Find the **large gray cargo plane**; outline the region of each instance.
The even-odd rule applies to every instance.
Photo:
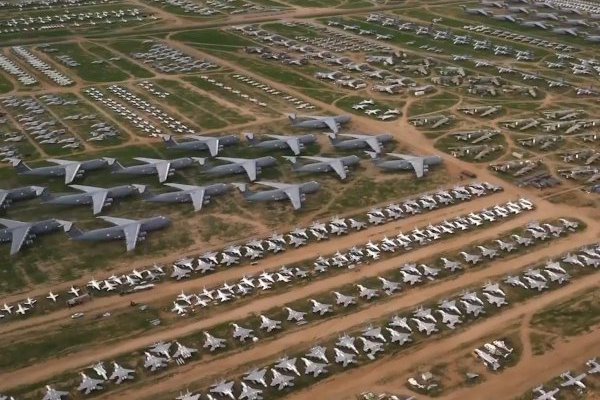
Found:
[[[183,137],[193,140],[177,142],[171,135],[164,135],[162,138],[165,145],[168,149],[192,151],[201,151],[208,150],[210,155],[213,157],[217,156],[222,147],[234,145],[239,143],[239,138],[234,135],[229,135],[218,137],[214,137],[194,135],[187,135]]]
[[[300,209],[306,194],[317,192],[320,188],[320,183],[313,181],[297,184],[291,184],[272,182],[260,181],[259,184],[271,187],[274,189],[257,192],[248,191],[247,184],[233,184],[240,190],[247,201],[254,202],[266,202],[273,201],[290,200],[295,210]]]
[[[133,158],[145,164],[124,167],[119,162],[115,162],[113,168],[112,174],[143,175],[158,175],[159,182],[162,183],[166,181],[168,177],[173,175],[176,170],[190,167],[197,163],[200,165],[204,164],[204,158],[188,157],[178,158],[170,160],[138,157]]]
[[[74,240],[81,241],[90,241],[95,242],[104,241],[125,239],[127,252],[135,249],[138,241],[144,240],[148,232],[163,229],[170,225],[170,220],[164,216],[160,216],[137,220],[104,216],[99,217],[100,218],[117,226],[97,229],[84,232],[75,227],[71,228],[68,235]]]
[[[297,136],[287,136],[271,134],[263,134],[270,139],[260,141],[255,138],[253,133],[245,133],[244,135],[252,147],[254,147],[271,150],[290,149],[294,155],[299,155],[306,145],[311,144],[316,142],[316,137],[312,134]]]
[[[172,183],[167,183],[164,185],[177,189],[179,191],[156,194],[148,194],[148,196],[144,198],[145,201],[163,203],[192,203],[195,211],[200,211],[203,205],[208,203],[212,197],[226,193],[230,189],[229,185],[221,183],[213,184],[206,186],[187,185]]]
[[[11,159],[12,166],[14,167],[18,174],[28,176],[36,176],[49,177],[64,176],[66,185],[72,183],[74,179],[82,177],[86,172],[105,168],[114,164],[115,159],[111,158],[96,159],[83,161],[76,161],[57,159],[47,159],[47,161],[58,165],[36,168],[32,168],[19,159]]]
[[[54,232],[61,228],[65,231],[69,231],[72,226],[72,222],[55,219],[46,220],[34,222],[23,222],[5,219],[0,219],[0,225],[7,227],[4,229],[0,229],[0,243],[4,243],[11,242],[10,254],[13,255],[19,252],[25,244],[31,244],[34,239],[38,236]]]
[[[13,202],[32,199],[40,196],[46,191],[46,187],[34,186],[25,186],[27,187],[22,187],[10,189],[0,189],[0,209],[5,209],[9,207]]]
[[[331,157],[302,156],[301,158],[313,161],[313,163],[303,164],[298,161],[296,157],[283,157],[292,163],[294,171],[300,173],[312,173],[329,172],[334,171],[342,180],[346,179],[349,166],[357,165],[360,161],[360,158],[355,155],[340,157],[329,158]]]
[[[391,153],[385,154],[393,158],[388,160],[380,159],[376,153],[372,152],[366,152],[373,160],[376,166],[384,170],[390,171],[407,170],[414,170],[417,178],[423,177],[426,172],[428,172],[430,166],[439,165],[444,161],[438,156],[419,156]]]
[[[262,157],[253,159],[237,158],[221,157],[217,157],[218,160],[229,162],[228,164],[212,166],[204,170],[205,173],[216,176],[220,176],[236,174],[246,174],[251,182],[255,181],[258,174],[260,174],[263,167],[268,167],[276,165],[277,162],[275,158],[270,156]]]
[[[145,192],[146,186],[133,184],[131,185],[125,185],[108,188],[104,188],[80,185],[68,185],[72,188],[82,191],[83,193],[70,194],[54,197],[49,195],[43,198],[44,203],[48,204],[72,206],[83,205],[92,205],[93,213],[95,215],[99,214],[104,208],[111,205],[115,199],[119,199]]]
[[[289,114],[288,117],[293,127],[312,129],[319,129],[328,128],[335,134],[339,133],[340,126],[346,124],[351,121],[351,116],[347,115],[331,116],[302,116],[300,117],[295,114]]]
[[[393,141],[393,136],[390,134],[383,133],[385,134],[370,135],[356,134],[341,134],[337,136],[330,136],[330,140],[335,148],[346,150],[351,150],[368,148],[377,153],[381,153],[383,145],[389,142]],[[340,139],[339,136],[350,138],[348,139]]]

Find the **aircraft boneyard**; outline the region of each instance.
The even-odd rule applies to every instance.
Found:
[[[158,0],[151,5],[124,0],[117,4],[84,0],[30,0],[0,3],[0,123],[0,339],[0,400],[111,398],[198,400],[256,400],[299,396],[305,398],[410,399],[436,397],[551,400],[595,395],[600,368],[595,321],[600,252],[597,210],[600,204],[599,63],[596,55],[600,6],[584,0],[429,2],[417,11],[413,4],[384,0],[350,8],[341,0],[266,2],[258,0]]]

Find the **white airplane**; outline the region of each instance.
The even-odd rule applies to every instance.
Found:
[[[273,376],[270,385],[272,387],[276,387],[280,391],[286,388],[286,387],[290,387],[294,386],[293,381],[295,377],[287,375],[281,373],[275,369],[271,368],[271,372]]]
[[[537,396],[533,399],[536,400],[556,400],[556,397],[554,397],[559,391],[560,389],[558,388],[547,391],[543,390],[543,386],[540,386],[534,389],[533,390],[533,394]],[[535,394],[537,393],[538,395]]]
[[[206,339],[204,343],[203,348],[209,348],[209,351],[212,352],[220,348],[224,348],[226,344],[226,339],[214,337],[209,333],[205,331],[204,334]]]
[[[281,328],[281,321],[271,319],[263,315],[260,315],[261,320],[261,324],[259,328],[262,329],[266,330],[267,332],[271,332],[274,330],[280,330]]]
[[[46,385],[46,392],[42,400],[62,400],[62,398],[69,395],[69,392],[63,391],[59,391],[53,388],[48,385]],[[0,398],[2,397],[1,395]]]
[[[126,380],[130,380],[134,379],[133,375],[135,372],[134,370],[125,368],[115,362],[113,362],[114,371],[113,372],[110,377],[110,380],[114,380],[116,384],[120,384],[124,381]]]
[[[83,392],[87,395],[94,391],[101,390],[103,389],[102,384],[105,382],[102,380],[95,379],[88,377],[85,373],[81,372],[80,373],[82,380],[80,384],[77,389],[82,392]]]
[[[48,296],[46,298],[52,301],[52,302],[56,302],[56,300],[59,296],[53,293],[54,292],[49,292]]]
[[[325,314],[333,311],[333,307],[329,304],[321,303],[313,299],[309,299],[313,306],[312,311],[313,313],[321,315],[321,316]]]
[[[223,380],[220,381],[211,386],[210,393],[214,393],[224,397],[228,397],[232,399],[232,400],[236,400],[236,398],[234,394],[233,395],[233,390],[234,382],[232,381],[227,382]]]
[[[581,381],[588,375],[586,373],[582,373],[576,376],[572,376],[571,371],[567,371],[559,375],[565,380],[561,383],[561,387],[565,387],[576,386],[582,391],[586,389],[587,388],[585,384]]]

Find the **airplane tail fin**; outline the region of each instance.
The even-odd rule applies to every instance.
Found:
[[[167,148],[171,148],[177,145],[178,144],[173,138],[171,135],[161,135],[163,142]]]
[[[289,115],[288,113],[288,118],[290,121],[290,122],[294,123],[296,121],[297,117],[295,113],[290,113]]]
[[[51,194],[51,192],[47,189],[43,191],[40,197],[39,197],[42,202],[42,203],[47,202],[55,198],[55,196]]]
[[[377,152],[371,151],[364,151],[364,153],[368,155],[373,161],[377,161],[379,158],[379,154]]]
[[[125,169],[124,168],[120,162],[116,160],[115,161],[111,166],[111,171],[113,172],[121,170]]]
[[[298,166],[299,164],[297,157],[293,156],[283,156],[283,158],[290,162],[294,168]]]
[[[232,185],[238,189],[242,194],[245,198],[246,197],[251,194],[251,192],[248,188],[248,184],[244,183],[232,183]]]
[[[17,173],[21,173],[29,171],[31,171],[31,168],[24,162],[20,159],[16,158],[11,158],[13,159],[10,159],[11,164],[17,172]]]
[[[258,141],[255,137],[253,132],[244,132],[243,134],[246,140],[252,145],[256,144]]]
[[[79,228],[73,225],[70,229],[66,232],[70,239],[76,239],[83,235],[84,232]]]

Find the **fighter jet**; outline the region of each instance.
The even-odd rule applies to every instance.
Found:
[[[298,156],[305,147],[305,146],[316,142],[316,138],[313,134],[309,134],[300,136],[287,136],[271,134],[263,134],[270,139],[260,141],[255,138],[253,133],[245,133],[244,135],[252,147],[270,150],[290,149],[294,155]]]
[[[224,348],[226,343],[226,339],[214,337],[210,333],[206,332],[204,332],[204,333],[206,339],[204,343],[203,348],[208,348],[211,353],[220,348]]]
[[[0,219],[0,225],[7,227],[0,230],[0,243],[11,243],[10,255],[14,255],[20,251],[24,245],[32,243],[34,239],[41,235],[52,233],[62,228],[66,233],[72,229],[72,222],[54,219],[32,222],[23,222],[5,219]]]
[[[305,354],[306,357],[310,357],[323,361],[327,364],[329,364],[329,362],[326,353],[326,348],[322,346],[315,346],[310,349],[308,353]]]
[[[451,272],[455,272],[457,270],[462,269],[462,265],[459,262],[447,259],[447,258],[442,257],[441,259],[444,264],[444,268],[450,270]]]
[[[360,284],[356,284],[356,286],[359,290],[359,296],[369,301],[370,300],[374,298],[379,297],[379,294],[377,290],[366,287]]]
[[[298,324],[302,324],[306,322],[305,317],[306,313],[297,311],[292,309],[288,307],[284,308],[288,311],[288,314],[287,321],[293,321],[297,323]]]
[[[314,161],[313,163],[303,164],[298,161],[296,157],[283,157],[292,163],[293,170],[298,173],[306,173],[335,172],[342,180],[346,179],[349,166],[353,166],[358,164],[360,160],[356,155],[350,155],[352,156],[336,157],[326,157],[304,156],[300,158]]]
[[[295,385],[293,384],[294,377],[287,375],[281,373],[275,369],[271,368],[271,372],[273,376],[270,385],[272,387],[276,387],[280,391],[287,387],[291,387]]]
[[[267,332],[271,332],[274,330],[280,330],[281,328],[281,321],[271,319],[263,315],[260,315],[261,320],[261,324],[259,328],[262,329],[266,330]]]
[[[195,157],[186,157],[169,160],[137,157],[133,159],[143,163],[144,164],[125,167],[117,161],[114,162],[112,169],[112,174],[141,175],[157,175],[160,183],[165,182],[169,176],[172,176],[176,170],[190,167],[197,163],[200,165],[204,165],[204,159]]]
[[[232,400],[236,400],[236,398],[233,392],[234,381],[231,381],[227,382],[223,380],[222,380],[211,386],[210,393],[214,393],[224,397],[228,397],[232,399]]]
[[[180,392],[180,394],[177,398],[176,396],[176,400],[199,400],[201,395],[199,394],[193,394],[188,390],[184,393]]]
[[[310,299],[311,302],[313,306],[312,308],[312,312],[316,314],[323,315],[329,312],[332,312],[332,305],[323,303],[321,303],[313,299]]]
[[[345,351],[340,350],[336,347],[334,348],[335,358],[335,362],[342,365],[342,367],[346,368],[349,364],[356,364],[356,355],[348,353],[343,352]]]
[[[460,253],[464,258],[466,263],[477,264],[481,260],[481,256],[479,255],[474,255],[464,252],[460,252]]]
[[[177,191],[158,194],[149,194],[144,199],[145,201],[163,203],[182,203],[191,202],[196,212],[201,210],[203,205],[208,204],[212,197],[223,194],[230,190],[227,184],[220,183],[203,186],[188,185],[172,183],[165,183],[165,185],[177,189]]]
[[[238,339],[240,342],[244,342],[248,339],[254,337],[252,336],[253,330],[251,329],[242,327],[235,323],[231,323],[232,327],[234,328],[233,333],[233,337],[234,339]]]
[[[356,304],[356,298],[352,296],[342,294],[342,293],[335,291],[333,292],[336,297],[336,303],[337,305],[341,305],[346,308],[352,305]]]
[[[248,385],[244,382],[239,383],[241,384],[242,390],[238,398],[240,400],[259,400],[263,399],[262,394],[262,390],[258,389],[256,389]]]
[[[71,228],[68,233],[71,239],[78,241],[90,241],[94,242],[112,240],[118,240],[125,239],[127,252],[135,249],[138,241],[144,240],[149,232],[163,229],[170,225],[170,220],[164,216],[160,216],[136,220],[115,217],[101,216],[99,218],[117,226],[92,230],[84,232],[75,227]]]
[[[69,392],[63,391],[59,391],[53,388],[48,385],[46,385],[46,393],[42,399],[43,400],[62,400],[63,398],[64,397],[69,395]],[[0,398],[2,397],[1,395]]]
[[[388,328],[385,329],[390,333],[391,337],[391,341],[392,343],[396,343],[401,346],[406,343],[411,342],[412,340],[409,333],[402,332],[398,332],[397,330],[388,327]]]
[[[87,395],[94,391],[103,389],[102,384],[105,382],[102,380],[94,379],[89,377],[81,371],[80,374],[82,376],[82,380],[79,386],[78,385],[78,390],[86,394]]]
[[[146,187],[143,185],[125,185],[108,188],[104,188],[89,186],[77,185],[73,184],[68,186],[84,193],[71,194],[54,197],[48,195],[43,197],[43,203],[48,204],[72,206],[81,205],[92,205],[93,215],[98,215],[106,207],[111,205],[115,199],[119,199],[145,192]]]
[[[420,319],[416,318],[411,318],[411,320],[415,322],[417,325],[417,329],[421,332],[425,332],[427,336],[431,335],[433,333],[437,332],[438,330],[435,323],[430,322],[426,322]]]
[[[218,153],[223,147],[237,144],[239,142],[239,138],[234,135],[229,135],[218,137],[214,137],[194,135],[187,135],[184,137],[191,139],[190,141],[178,142],[173,139],[171,135],[163,135],[162,138],[164,143],[168,149],[191,151],[199,151],[208,150],[211,156],[212,157],[216,157]]]
[[[305,375],[310,375],[314,378],[318,377],[319,376],[328,372],[326,368],[327,364],[315,362],[303,357],[301,359],[305,364]]]
[[[105,168],[114,164],[116,159],[108,158],[95,159],[84,161],[76,161],[57,159],[47,159],[46,161],[58,165],[35,168],[31,168],[20,159],[10,159],[12,165],[19,175],[30,176],[55,177],[64,176],[65,184],[70,184],[77,178],[81,178],[88,171],[92,171]]]
[[[386,155],[391,157],[394,159],[385,160],[378,157],[377,153],[371,152],[366,152],[373,160],[374,164],[378,167],[386,171],[410,170],[414,170],[416,177],[419,178],[423,177],[428,171],[430,166],[438,165],[442,163],[442,159],[438,156],[417,156],[393,153],[386,153]]]
[[[124,368],[115,362],[113,362],[113,364],[114,370],[110,377],[110,380],[114,380],[116,384],[120,384],[124,381],[133,379],[134,370]]]
[[[27,187],[22,187],[10,189],[0,189],[0,210],[6,209],[14,202],[26,200],[35,198],[41,196],[45,193],[46,189],[45,187],[35,186],[25,186]]]
[[[333,134],[337,134],[341,126],[351,122],[351,116],[347,115],[333,116],[334,117],[326,116],[313,116],[299,117],[295,114],[290,114],[288,117],[291,123],[292,127],[298,128],[319,129],[328,128]]]
[[[261,369],[254,369],[250,371],[245,375],[243,379],[246,381],[254,383],[263,385],[264,387],[268,387],[266,382],[265,377],[267,371],[266,367]]]
[[[334,137],[330,136],[331,143],[335,148],[345,150],[351,150],[369,148],[374,152],[378,154],[383,150],[382,146],[389,142],[393,141],[393,135],[385,133],[383,134],[372,135],[356,134],[340,134]],[[351,139],[339,139],[339,136],[350,138]]]
[[[401,290],[400,283],[394,281],[388,280],[382,277],[378,277],[378,278],[382,283],[382,289],[387,295],[391,295],[395,292]]]
[[[286,200],[290,200],[295,210],[300,209],[306,194],[314,193],[320,189],[320,184],[316,180],[298,184],[291,184],[274,182],[260,181],[256,183],[271,187],[274,189],[257,192],[252,192],[247,189],[247,185],[242,183],[233,183],[242,193],[246,200],[252,202],[265,202]]]

